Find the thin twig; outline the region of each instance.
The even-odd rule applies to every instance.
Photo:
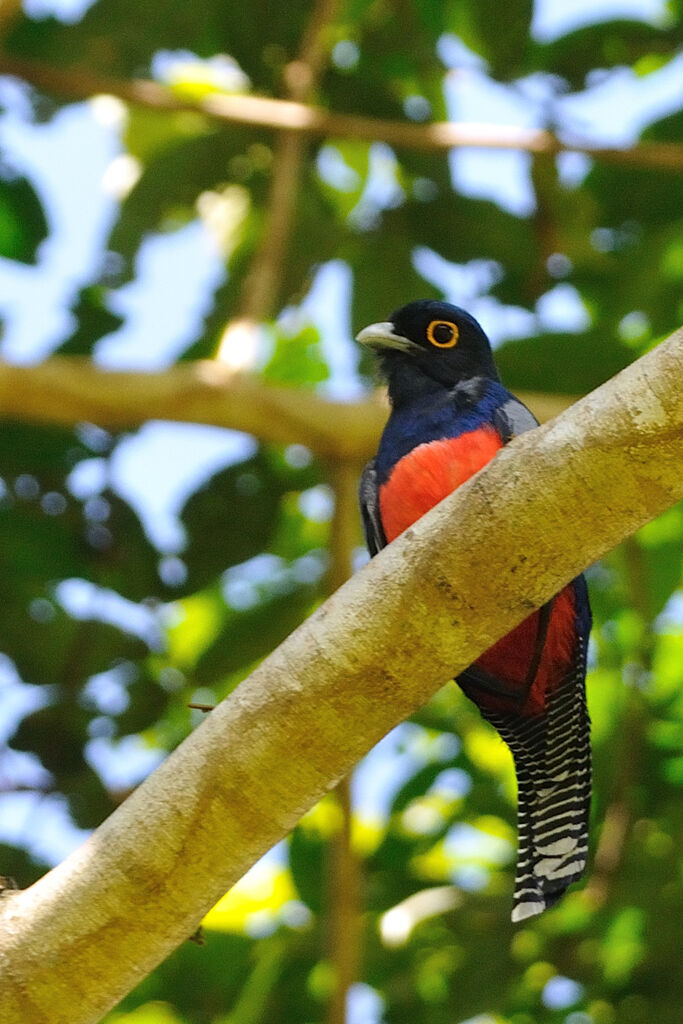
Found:
[[[260,244],[252,260],[243,290],[238,319],[257,323],[272,316],[292,229],[307,139],[307,137],[285,125],[277,138],[270,191]],[[318,0],[310,17],[296,60],[287,65],[284,72],[284,81],[290,102],[304,102],[310,97],[322,70],[326,52],[323,42],[324,31],[338,9],[339,0]]]
[[[277,134],[269,194],[259,242],[252,258],[242,289],[238,313],[231,323],[253,334],[258,324],[274,315],[291,235],[300,188],[305,155],[309,137],[286,127]],[[307,24],[296,59],[285,66],[283,78],[288,100],[303,103],[309,99],[321,73],[327,53],[324,43],[325,30],[337,11],[339,0],[317,0]],[[230,343],[230,323],[223,339],[227,350]],[[223,355],[219,347],[218,358]]]

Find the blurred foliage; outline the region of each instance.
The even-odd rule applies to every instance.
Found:
[[[586,883],[540,919],[512,929],[509,914],[514,866],[515,797],[509,756],[465,699],[449,686],[394,737],[394,750],[373,754],[358,776],[367,783],[374,768],[386,777],[377,807],[356,814],[353,842],[363,865],[362,974],[352,1000],[375,994],[377,1022],[451,1024],[471,1018],[508,1024],[678,1024],[683,1003],[679,963],[683,915],[682,839],[683,712],[682,509],[672,510],[588,572],[596,617],[589,688],[595,747],[594,862]],[[331,514],[326,472],[301,445],[282,452],[258,448],[198,483],[177,514],[186,541],[181,551],[157,551],[132,507],[113,487],[111,469],[126,439],[85,424],[75,431],[5,422],[0,433],[0,591],[3,607],[1,692],[7,695],[7,750],[0,755],[0,806],[34,793],[27,826],[0,848],[0,871],[26,886],[46,865],[30,834],[42,807],[65,807],[73,825],[92,828],[126,795],[96,754],[105,747],[110,766],[132,749],[152,754],[173,748],[200,718],[186,704],[223,698],[324,597]],[[420,273],[415,254],[426,250],[461,267],[489,266],[485,301],[528,311],[526,336],[505,341],[497,355],[505,381],[512,387],[581,394],[601,383],[683,320],[682,173],[591,161],[569,180],[553,157],[529,157],[533,210],[524,216],[455,188],[447,156],[339,138],[308,143],[273,315],[299,302],[325,260],[345,260],[353,280],[349,315],[355,329],[410,299],[442,293]],[[680,3],[671,2],[659,25],[624,19],[588,24],[544,43],[531,32],[531,1],[344,0],[322,34],[329,58],[315,86],[315,102],[330,109],[404,120],[446,117],[442,42],[456,38],[480,59],[481,74],[514,97],[532,82],[544,91],[544,124],[561,125],[560,103],[626,67],[645,78],[676,56],[683,40]],[[304,818],[278,859],[259,865],[208,915],[203,948],[187,942],[107,1018],[113,1024],[296,1024],[323,1020],[333,981],[328,950],[330,904],[346,895],[328,888],[331,842],[339,830],[340,810],[331,796]],[[120,145],[141,172],[119,205],[105,247],[74,299],[60,353],[86,356],[122,323],[117,290],[136,277],[139,249],[150,236],[171,234],[203,213],[207,195],[222,214],[226,274],[181,358],[211,355],[229,314],[235,311],[262,235],[274,158],[273,136],[252,127],[220,125],[199,113],[138,108],[128,109]],[[283,72],[297,53],[312,7],[302,2],[204,3],[200,10],[166,0],[97,0],[74,23],[18,16],[4,41],[10,55],[122,76],[154,75],[159,51],[183,50],[172,86],[183,96],[226,89],[210,58],[229,53],[257,93],[283,96]],[[37,184],[17,172],[10,152],[0,163],[0,256],[32,263],[49,231]],[[330,374],[330,352],[310,325],[290,330],[283,320],[269,327],[270,354],[261,369],[265,381],[311,389]],[[559,283],[570,290],[586,317],[578,330],[548,329],[536,303]],[[643,127],[642,139],[683,143],[683,108]],[[60,107],[32,92],[35,117],[48,120]]]
[[[35,262],[37,247],[47,234],[47,222],[39,199],[29,181],[24,177],[15,175],[9,167],[0,163],[0,256],[28,263]]]

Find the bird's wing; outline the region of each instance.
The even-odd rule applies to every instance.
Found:
[[[590,727],[585,695],[586,653],[591,621],[584,578],[580,577],[573,583],[577,612],[577,636],[573,662],[564,679],[549,696],[546,713],[541,716],[494,712],[476,700],[483,716],[495,727],[513,754],[518,784],[518,856],[512,921],[518,921],[538,913],[555,903],[571,883],[581,877],[586,864],[591,785]],[[495,411],[493,423],[504,444],[538,425],[534,416],[520,401],[512,396]],[[552,605],[552,600],[541,608],[537,635],[524,689],[527,694],[543,655]],[[458,679],[472,698],[478,688],[495,692],[501,681],[478,680],[479,668],[474,665]]]
[[[493,424],[500,436],[505,445],[517,435],[533,429],[539,425],[537,420],[526,406],[511,394],[506,402],[494,411]]]
[[[508,392],[506,400],[493,413],[493,425],[505,446],[516,436],[533,429],[538,426],[538,421],[524,404]],[[513,693],[521,708],[524,703],[534,681],[544,650],[552,610],[553,598],[540,609],[534,647],[529,660],[529,669],[522,692]],[[458,680],[464,689],[482,690],[501,696],[510,696],[513,692],[506,688],[502,681],[492,677],[479,666],[473,665],[460,675]]]
[[[371,557],[377,554],[387,543],[381,520],[379,505],[379,491],[374,459],[365,466],[360,479],[359,497],[363,526],[366,542]]]

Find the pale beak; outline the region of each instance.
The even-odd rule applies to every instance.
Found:
[[[356,337],[357,342],[372,348],[383,349],[393,349],[405,352],[420,350],[420,346],[395,332],[392,322],[378,322],[364,328]]]

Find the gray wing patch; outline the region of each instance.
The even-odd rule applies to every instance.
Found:
[[[377,554],[387,543],[381,520],[379,506],[379,494],[375,464],[375,460],[371,460],[366,466],[361,475],[359,489],[359,500],[366,543],[371,557]]]
[[[508,400],[495,411],[493,419],[494,425],[505,445],[517,435],[533,429],[539,425],[537,420],[526,406],[511,395]]]

